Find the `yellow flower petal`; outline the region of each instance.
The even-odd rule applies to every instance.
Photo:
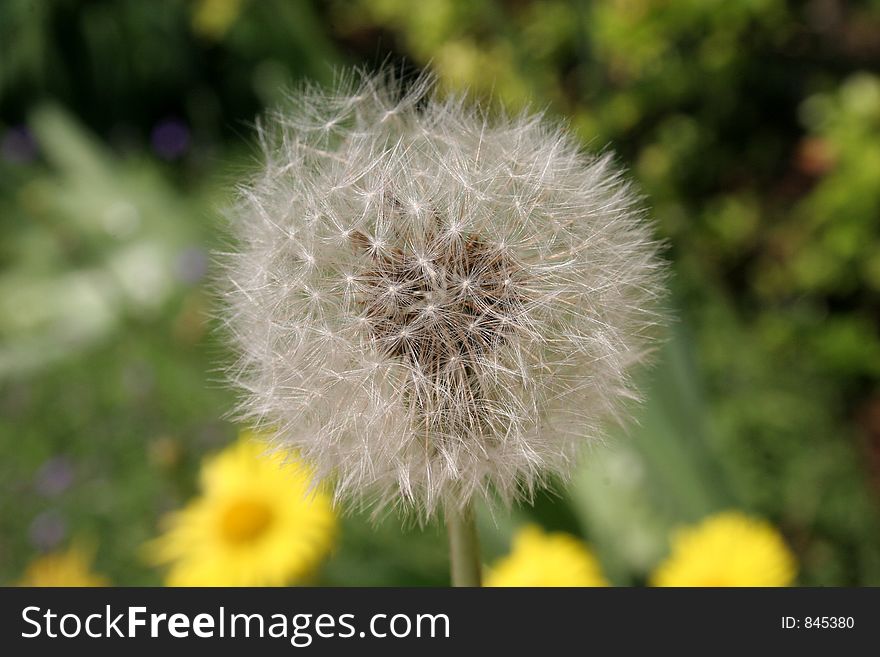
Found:
[[[519,531],[514,539],[511,553],[496,563],[485,576],[485,587],[592,587],[609,585],[602,573],[598,561],[586,545],[574,536],[560,532],[545,533],[542,529],[534,525],[528,525]]]
[[[277,586],[303,582],[313,573],[332,548],[337,530],[336,518],[329,496],[320,490],[312,490],[311,472],[302,462],[284,459],[281,455],[267,453],[267,444],[251,434],[245,433],[237,442],[204,463],[201,472],[202,495],[166,519],[167,531],[147,547],[152,562],[169,566],[167,584],[174,586]]]
[[[194,6],[192,17],[192,26],[196,33],[207,38],[218,40],[222,38],[239,17],[242,9],[242,0],[197,0]]]
[[[92,554],[81,546],[73,545],[66,551],[60,551],[47,554],[34,559],[27,567],[23,576],[18,582],[18,586],[27,587],[101,587],[110,585],[109,580],[100,575],[93,573],[91,569]]]
[[[673,537],[670,556],[655,570],[649,582],[654,586],[786,586],[793,583],[797,570],[796,559],[778,531],[767,522],[735,511],[729,511],[710,516],[694,527],[682,529]]]

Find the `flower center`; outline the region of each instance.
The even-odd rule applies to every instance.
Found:
[[[503,247],[493,246],[475,235],[442,235],[438,227],[417,239],[402,241],[409,246],[386,245],[382,250],[375,247],[376,240],[357,232],[352,238],[354,247],[371,253],[371,267],[357,276],[355,300],[366,322],[370,336],[381,352],[406,366],[410,373],[408,403],[417,414],[420,427],[442,431],[472,430],[481,424],[487,402],[486,389],[491,382],[483,380],[481,365],[489,355],[498,350],[522,324],[525,307],[523,271]]]
[[[227,542],[235,545],[252,542],[265,533],[272,523],[273,519],[273,511],[265,502],[249,498],[239,498],[228,504],[221,514],[220,521],[220,532],[223,539]]]
[[[372,269],[359,276],[359,301],[369,322],[371,335],[385,352],[427,372],[437,373],[454,361],[460,366],[487,354],[506,340],[521,310],[523,301],[511,278],[519,270],[506,255],[491,248],[476,237],[471,237],[456,248],[446,248],[437,241],[428,244],[430,260],[399,249],[374,255]]]

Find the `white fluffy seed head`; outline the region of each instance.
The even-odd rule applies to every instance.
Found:
[[[601,438],[603,424],[619,417],[626,401],[635,397],[629,375],[649,351],[665,274],[650,228],[609,156],[584,155],[573,138],[540,116],[492,117],[460,98],[439,96],[425,77],[407,88],[386,76],[351,76],[330,93],[309,87],[294,96],[287,108],[269,116],[260,128],[264,158],[259,172],[241,188],[233,220],[237,249],[224,256],[228,279],[225,318],[239,357],[229,372],[243,393],[238,415],[274,434],[277,447],[300,452],[322,478],[333,478],[338,497],[398,506],[425,519],[442,507],[461,507],[475,497],[526,498],[551,475],[568,475],[584,443]]]

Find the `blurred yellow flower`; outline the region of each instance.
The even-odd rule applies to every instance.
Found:
[[[777,530],[767,522],[735,511],[729,511],[709,516],[696,526],[680,530],[673,536],[670,556],[656,569],[651,578],[650,585],[667,587],[706,586],[730,587],[737,586],[786,586],[793,583],[797,570],[795,557]]]
[[[488,587],[597,587],[610,585],[602,573],[598,561],[586,545],[574,536],[560,532],[546,533],[536,525],[527,525],[518,532],[514,539],[511,553],[497,562],[486,574],[484,585]]]
[[[196,33],[207,38],[216,39],[222,38],[239,16],[242,8],[242,0],[197,0],[192,15],[192,26]]]
[[[246,432],[237,442],[203,463],[201,475],[202,495],[168,517],[166,532],[148,545],[148,555],[153,562],[170,566],[166,581],[169,586],[277,586],[302,582],[313,573],[332,548],[336,532],[336,518],[329,496],[320,490],[310,490],[310,473],[305,464],[286,461],[280,454],[266,454],[266,443]]]
[[[81,546],[73,545],[68,550],[54,552],[35,558],[27,567],[22,577],[16,585],[24,587],[101,587],[110,585],[109,580],[100,575],[93,573],[91,569],[92,559],[92,553]]]

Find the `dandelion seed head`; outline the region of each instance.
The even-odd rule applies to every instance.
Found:
[[[552,475],[568,475],[584,443],[601,438],[607,421],[622,417],[626,401],[634,397],[631,372],[649,354],[665,272],[638,201],[607,155],[587,155],[564,130],[536,116],[490,116],[459,98],[439,96],[426,77],[406,89],[386,75],[344,79],[333,93],[307,87],[261,125],[262,168],[241,190],[233,219],[238,247],[226,259],[226,323],[239,356],[229,373],[243,393],[238,416],[271,432],[279,449],[295,450],[315,467],[316,475],[334,479],[338,497],[394,505],[426,518],[443,506],[462,506],[476,497],[495,497],[507,502],[530,495]]]

